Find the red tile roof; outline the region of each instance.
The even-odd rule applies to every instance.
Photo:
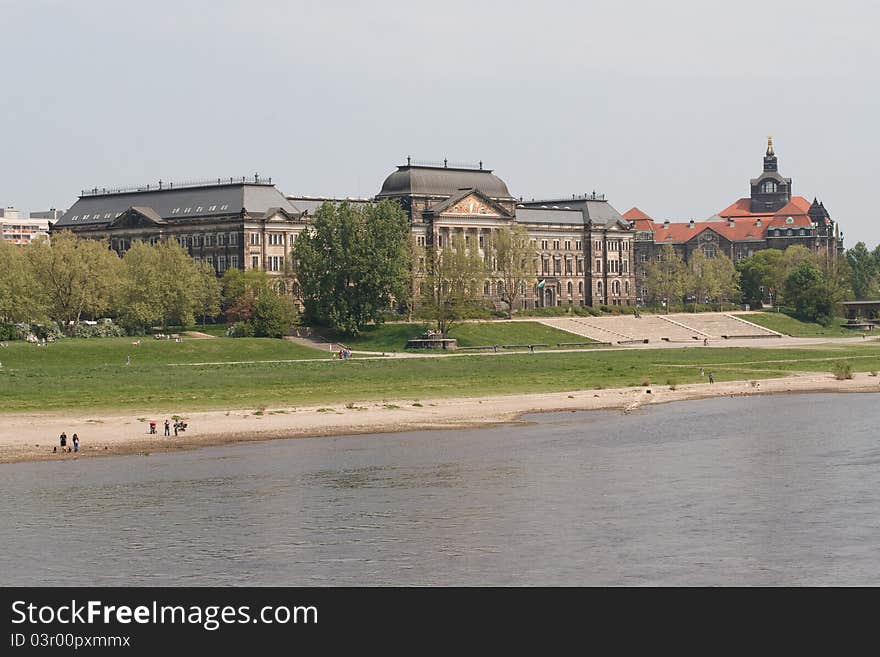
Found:
[[[652,218],[638,208],[637,207],[633,207],[622,215],[624,219],[629,221],[644,220],[651,220]]]
[[[805,214],[791,215],[792,223],[787,223],[787,216],[758,216],[754,218],[744,218],[734,219],[732,226],[730,220],[694,222],[693,227],[687,222],[678,222],[665,224],[653,222],[651,229],[654,233],[654,241],[659,244],[668,243],[685,243],[700,235],[706,230],[710,230],[731,241],[738,242],[758,241],[766,239],[767,228],[809,228],[812,224],[810,218]]]
[[[719,216],[726,218],[751,217],[794,216],[797,214],[807,214],[811,204],[806,198],[799,196],[793,196],[788,204],[781,209],[775,212],[751,212],[750,207],[751,202],[749,198],[742,198],[718,213]]]

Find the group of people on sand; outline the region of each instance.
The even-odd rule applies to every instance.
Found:
[[[182,420],[175,420],[173,424],[174,437],[178,436],[178,431],[185,431],[187,427],[187,423]],[[169,438],[172,426],[172,425],[167,417],[164,421],[164,436]],[[156,434],[156,422],[151,420],[149,424],[150,428],[150,434]]]
[[[347,359],[351,358],[352,354],[352,350],[345,348],[341,348],[335,355],[339,359]]]
[[[71,446],[68,446],[68,440],[66,432],[62,432],[59,437],[60,449],[61,453],[78,453],[79,449],[79,440],[78,436],[75,432],[71,439]],[[53,448],[53,453],[58,453],[58,445]]]

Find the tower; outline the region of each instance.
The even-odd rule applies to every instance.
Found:
[[[760,176],[750,180],[751,192],[750,196],[751,200],[750,207],[751,212],[776,212],[782,208],[790,202],[792,182],[790,178],[785,178],[778,173],[778,163],[773,144],[772,136],[768,136],[767,147],[763,160],[763,170]]]

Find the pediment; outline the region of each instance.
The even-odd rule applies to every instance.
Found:
[[[116,228],[150,228],[167,224],[156,211],[151,208],[141,207],[131,207],[119,214],[110,222],[109,227]]]
[[[460,216],[480,216],[502,218],[508,219],[511,215],[506,209],[477,190],[469,190],[456,197],[451,198],[432,209],[433,214],[445,216],[451,215]]]

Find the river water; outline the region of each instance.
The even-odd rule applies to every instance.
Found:
[[[161,455],[97,458],[0,466],[0,585],[880,585],[880,441],[877,430],[877,396],[869,394],[814,394],[702,400],[651,406],[627,415],[615,411],[529,415],[529,423],[466,431],[441,431],[276,441]]]

